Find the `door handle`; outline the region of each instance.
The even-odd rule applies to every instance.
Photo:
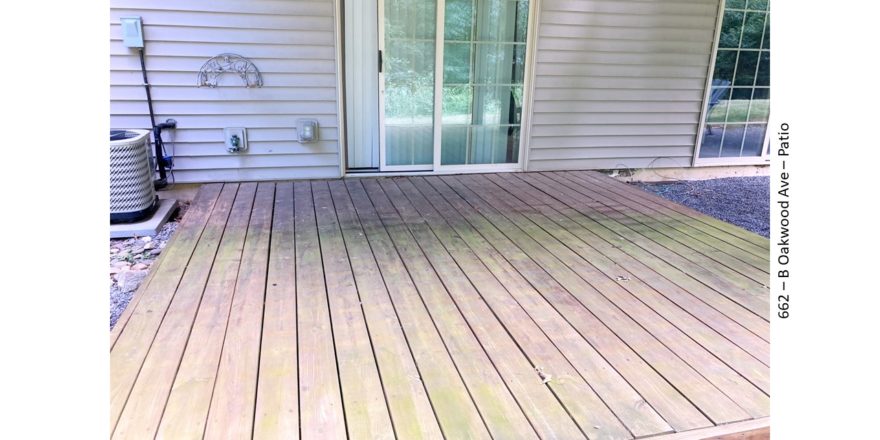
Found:
[[[380,50],[378,52],[378,69],[379,73],[382,73],[383,69],[383,52],[384,51]]]

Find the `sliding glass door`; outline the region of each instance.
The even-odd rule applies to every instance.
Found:
[[[380,0],[380,39],[381,153],[382,171],[438,170],[447,168],[478,166],[484,168],[507,164],[512,167],[519,162],[520,137],[529,13],[529,0]]]

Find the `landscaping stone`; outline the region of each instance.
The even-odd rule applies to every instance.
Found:
[[[152,264],[161,253],[167,242],[176,230],[189,204],[182,201],[177,214],[166,223],[155,235],[118,239],[111,239],[109,245],[109,269],[108,274],[110,285],[110,328],[112,329],[130,301],[134,292],[147,276]]]
[[[116,281],[121,291],[126,293],[135,291],[139,286],[140,284],[148,274],[148,272],[144,270],[126,270],[117,274]]]
[[[755,176],[753,177],[737,177],[705,180],[701,181],[682,181],[658,183],[641,183],[635,184],[643,189],[661,196],[669,200],[685,205],[710,216],[734,224],[763,236],[769,237],[769,229],[770,180],[769,176]]]

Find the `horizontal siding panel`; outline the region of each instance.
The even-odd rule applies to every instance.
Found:
[[[702,90],[652,89],[640,89],[582,88],[578,89],[572,88],[541,88],[535,92],[544,100],[550,101],[575,99],[585,101],[653,101],[672,102],[676,101],[687,102],[701,102],[703,98]]]
[[[334,39],[332,30],[322,31],[288,31],[253,29],[219,29],[177,26],[150,26],[144,25],[144,36],[147,41],[176,41],[199,42],[243,43],[260,44],[264,43],[275,44],[333,45]],[[111,24],[110,29],[111,40],[121,40],[121,28],[119,24]],[[147,24],[147,17],[143,20]]]
[[[313,153],[309,154],[289,155],[274,154],[260,155],[245,153],[231,154],[223,156],[207,156],[197,157],[175,156],[174,161],[175,170],[198,169],[243,168],[301,167],[328,166],[338,166],[338,155],[334,153],[330,154]]]
[[[181,182],[234,181],[329,177],[338,177],[340,170],[334,7],[334,0],[312,1],[266,0],[240,1],[226,0],[111,0],[110,23],[110,123],[112,128],[147,128],[150,123],[137,50],[124,47],[121,42],[119,19],[125,15],[143,17],[146,62],[157,121],[174,118],[179,128],[165,132],[166,150],[174,156],[174,181]],[[235,74],[222,76],[216,88],[197,86],[199,70],[208,59],[221,53],[236,53],[250,59],[261,72],[264,85],[260,88],[246,88]],[[227,127],[246,127],[250,149],[240,154],[229,154],[224,147],[223,130]],[[296,124],[301,117],[318,119],[318,142],[305,144],[297,142]]]
[[[278,115],[298,115],[303,116],[336,115],[336,102],[314,102],[292,101],[287,102],[267,101],[253,101],[249,102],[235,101],[223,102],[201,101],[182,101],[176,102],[166,101],[154,102],[154,110],[156,114],[182,115],[245,115],[259,113],[266,113]],[[140,115],[147,113],[147,106],[142,103],[130,101],[111,101],[110,110],[112,115]]]
[[[337,164],[336,166],[316,167],[288,167],[254,168],[211,169],[199,170],[185,170],[175,171],[173,175],[173,182],[182,183],[249,181],[282,180],[307,179],[334,178],[339,177],[339,168]]]
[[[121,9],[132,9],[158,11],[178,11],[225,12],[240,14],[278,14],[304,16],[333,16],[333,2],[327,1],[249,0],[244,2],[239,0],[134,0],[111,0],[111,7]]]
[[[637,66],[629,65],[594,64],[579,63],[573,60],[569,63],[561,63],[539,62],[536,69],[536,75],[555,76],[575,76],[638,77],[679,78],[706,78],[706,67],[654,65]]]
[[[533,116],[533,126],[539,126],[545,124],[630,124],[634,125],[651,124],[697,124],[699,120],[699,114],[687,113],[594,113],[590,114],[582,113],[561,113],[535,112]]]
[[[690,167],[702,108],[716,22],[717,0],[674,1],[658,0],[544,0],[541,5],[537,47],[527,170]]]
[[[252,113],[240,115],[197,115],[183,116],[172,114],[166,114],[156,113],[156,121],[163,121],[167,118],[175,118],[178,123],[178,132],[188,129],[221,129],[225,127],[244,127],[248,129],[257,128],[290,128],[295,127],[297,117],[310,117],[306,115],[281,115]],[[145,115],[111,115],[111,128],[117,129],[132,128],[142,128],[149,127],[149,117],[145,110]],[[335,115],[330,115],[313,118],[318,120],[321,129],[329,127],[337,128],[337,119]]]
[[[264,84],[262,88],[291,87],[336,87],[336,74],[294,74],[270,73],[263,75]],[[196,87],[198,83],[197,71],[189,72],[163,72],[149,72],[149,82],[155,86],[187,86]],[[142,73],[138,71],[111,71],[111,85],[143,85]],[[224,78],[218,88],[227,87],[240,88],[243,86],[232,81],[228,81]]]
[[[332,46],[320,45],[260,44],[236,43],[188,42],[150,41],[144,49],[148,61],[152,56],[181,57],[200,57],[204,60],[221,53],[235,53],[257,61],[261,59],[294,59],[317,60],[335,60],[335,50]],[[124,46],[121,41],[112,41],[110,45],[110,55],[118,55],[133,56],[137,54],[136,50]]]
[[[257,100],[266,101],[336,101],[336,89],[328,87],[301,87],[267,88],[221,87],[212,88],[204,87],[191,86],[151,86],[151,93],[154,101],[253,101]],[[146,98],[143,86],[124,86],[120,85],[111,89],[111,100],[118,101],[142,101]]]
[[[543,50],[537,54],[537,62],[544,63],[605,64],[634,65],[684,66],[698,66],[705,70],[708,66],[708,59],[701,55],[693,54],[661,53],[663,52],[647,53],[597,52],[587,51],[580,51],[577,59],[573,61],[570,51]]]
[[[534,107],[534,112],[571,113],[651,113],[655,112],[664,113],[687,113],[700,111],[700,102],[667,102],[645,101],[581,101],[573,99],[571,100],[553,101],[535,100]]]
[[[633,158],[605,158],[561,159],[530,161],[529,171],[577,170],[616,169],[664,168],[690,167],[692,163],[692,159],[690,155],[686,157],[665,157],[659,156],[655,157]]]
[[[169,131],[168,139],[176,144],[189,143],[215,144],[224,142],[222,129],[218,128],[214,129],[200,129],[188,128],[184,130],[179,130]],[[296,130],[292,127],[286,128],[250,128],[246,131],[249,144],[257,142],[269,142],[292,141],[297,139],[297,135]],[[338,129],[333,127],[319,127],[319,142],[328,141],[338,141]]]
[[[284,154],[289,155],[328,154],[337,153],[337,142],[329,140],[303,144],[292,140],[284,141],[253,141],[248,136],[248,150],[243,154],[254,155],[280,155]],[[171,147],[166,141],[166,149],[171,149],[176,157],[198,157],[236,155],[227,152],[221,136],[219,140],[215,142],[189,143],[174,143]]]
[[[335,62],[331,60],[305,60],[265,59],[254,61],[254,63],[261,73],[322,73],[333,74],[335,70]],[[169,72],[190,72],[197,74],[207,59],[199,57],[167,57],[153,56],[145,59],[148,72],[158,71]],[[110,56],[110,69],[118,71],[141,71],[140,60],[135,56],[120,56]],[[236,74],[231,73],[227,76],[238,78]],[[232,83],[239,84],[240,80]]]
[[[239,28],[285,30],[324,30],[333,28],[332,15],[322,16],[304,16],[272,14],[229,14],[210,12],[182,11],[165,11],[159,10],[150,12],[150,21],[144,23],[153,26],[196,26],[201,27],[234,29]],[[110,12],[110,25],[119,23],[121,17],[136,16],[144,11],[137,9],[118,9]]]
[[[711,41],[714,35],[713,30],[682,28],[649,28],[615,27],[578,26],[550,24],[542,25],[541,34],[552,37],[573,38],[601,38],[625,40],[638,40],[651,41],[655,40],[678,41]]]
[[[612,14],[590,12],[562,11],[547,11],[542,14],[542,22],[549,24],[559,24],[579,26],[625,27],[646,28],[685,28],[696,29],[700,25],[704,29],[713,30],[713,23],[694,23],[693,16],[656,14],[648,15]]]
[[[694,41],[690,42],[676,41],[638,41],[605,39],[567,38],[543,37],[537,42],[538,56],[545,50],[566,51],[586,51],[620,53],[671,53],[703,55],[711,50],[711,41]]]
[[[694,137],[689,135],[665,135],[643,136],[628,136],[622,131],[620,135],[612,136],[568,137],[535,137],[532,141],[536,154],[544,149],[558,149],[575,150],[579,148],[590,148],[589,155],[597,154],[595,148],[614,147],[686,147],[691,149],[694,145]],[[621,154],[626,153],[630,148],[620,148]]]
[[[544,11],[577,12],[640,15],[648,16],[665,15],[677,15],[692,16],[700,18],[710,15],[714,16],[717,6],[715,2],[704,1],[698,2],[675,2],[659,1],[647,2],[612,0],[602,1],[567,0],[545,0],[541,2],[542,10],[542,24]]]
[[[615,135],[638,136],[679,135],[691,135],[698,127],[694,124],[662,124],[614,125],[610,124],[594,125],[577,124],[573,125],[554,125],[547,124],[534,126],[532,130],[533,143],[540,137],[551,137],[559,139],[569,136],[583,138],[594,136],[604,136]]]
[[[538,76],[535,81],[536,87],[544,89],[557,88],[567,89],[571,88],[580,89],[629,89],[652,90],[698,90],[702,92],[705,85],[703,81],[698,78],[633,78],[582,76],[557,77],[553,76]]]
[[[643,147],[639,146],[624,149],[612,147],[603,148],[601,147],[593,148],[590,152],[590,159],[617,159],[653,157],[689,157],[693,151],[693,146],[653,146]],[[534,151],[535,156],[532,159],[536,161],[547,160],[574,160],[583,159],[577,150],[568,148],[548,148]]]

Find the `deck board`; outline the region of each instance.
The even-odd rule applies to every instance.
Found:
[[[768,240],[593,172],[580,171],[203,185],[176,236],[111,333],[111,432],[113,438],[470,438],[639,438],[743,430],[767,425],[769,406]]]
[[[601,274],[590,264],[542,229],[540,225],[531,222],[522,215],[502,206],[495,193],[489,189],[468,184],[471,180],[453,176],[440,179],[472,204],[479,205],[492,216],[492,222],[501,225],[510,239],[519,245],[522,251],[537,262],[585,306],[643,356],[652,359],[651,364],[656,368],[664,367],[664,376],[693,401],[716,423],[738,421],[748,416],[727,392],[750,392],[745,388],[740,388],[734,372],[726,371],[705,351],[693,346],[692,341],[671,325],[656,317],[656,312],[646,308],[647,315],[631,313],[628,308],[638,303],[625,297],[623,290],[615,280]],[[688,357],[699,357],[700,362],[688,362]],[[729,386],[730,390],[722,390],[719,386]],[[479,201],[481,193],[486,198]]]
[[[299,382],[301,435],[306,438],[321,438],[332,439],[345,437],[346,428],[331,317],[326,287],[311,184],[307,181],[299,181],[294,184],[297,303]]]
[[[755,329],[763,325],[760,319],[735,303],[716,294],[706,292],[706,287],[698,284],[694,294],[677,285],[672,281],[681,276],[681,272],[676,273],[672,267],[673,280],[665,278],[637,259],[629,255],[610,242],[604,240],[593,232],[577,223],[564,214],[570,208],[545,194],[530,192],[531,188],[523,182],[511,176],[499,176],[488,177],[498,185],[518,189],[511,199],[518,199],[565,229],[584,243],[602,253],[602,257],[592,260],[609,270],[615,267],[602,260],[607,259],[615,263],[618,270],[611,273],[617,276],[627,277],[642,290],[649,286],[716,331],[721,335],[733,342],[766,365],[769,365],[769,344],[740,323],[737,319],[747,319]],[[580,246],[576,240],[566,240],[570,246]],[[651,258],[643,253],[637,255],[642,258]],[[655,264],[663,264],[660,260]]]
[[[607,191],[597,184],[590,184],[590,181],[568,174],[562,174],[597,200],[614,209],[616,218],[622,219],[639,231],[644,231],[654,237],[660,238],[661,242],[673,244],[676,249],[683,249],[682,245],[693,250],[698,250],[700,254],[733,271],[760,284],[767,276],[769,268],[760,266],[768,260],[738,248],[694,228],[690,228],[658,211],[650,209],[638,203],[633,203],[625,206],[620,203],[618,195]]]
[[[389,439],[395,437],[374,354],[372,341],[369,335],[359,296],[328,187],[326,182],[313,182],[312,185],[330,312],[333,329],[342,395],[349,436],[356,438]]]
[[[227,437],[240,438],[252,434],[256,393],[264,301],[274,200],[274,183],[264,182],[258,185],[249,219],[227,325],[220,362],[217,372],[205,434],[209,438]]]
[[[167,439],[182,438],[201,438],[204,434],[225,337],[230,310],[237,280],[246,233],[257,185],[248,183],[238,186],[233,207],[208,279],[205,285],[200,306],[191,331],[190,341],[199,341],[187,345],[168,398],[158,432],[158,437]]]
[[[420,379],[424,381],[431,403],[444,436],[461,437],[487,438],[489,433],[462,377],[460,364],[468,362],[467,354],[455,349],[467,343],[461,340],[468,337],[467,329],[460,326],[446,326],[456,338],[446,339],[440,329],[441,325],[456,317],[451,309],[436,310],[431,314],[421,296],[423,291],[439,286],[428,285],[417,288],[418,281],[429,276],[425,271],[412,275],[404,262],[406,254],[400,255],[389,231],[383,223],[359,181],[349,179],[345,184],[362,224],[383,278],[394,303],[410,348],[419,366]],[[452,357],[459,358],[457,363]]]
[[[193,324],[211,268],[209,263],[214,261],[230,214],[236,192],[235,185],[229,185],[222,190],[192,256],[193,261],[203,264],[193,264],[184,274],[180,284],[170,304],[144,363],[125,405],[125,408],[116,427],[116,431],[120,436],[135,435],[153,436],[160,419],[165,401],[173,382]]]
[[[254,438],[291,438],[299,435],[298,353],[296,306],[296,276],[293,183],[280,181],[276,186],[267,277],[260,356],[260,364],[254,427]]]
[[[511,284],[511,272],[501,270],[502,263],[497,253],[488,252],[490,244],[476,237],[476,231],[460,228],[454,231],[440,217],[438,212],[423,198],[416,198],[411,187],[409,195],[405,195],[393,180],[382,180],[382,185],[400,212],[406,212],[414,225],[420,226],[422,218],[436,238],[455,260],[456,264],[465,272],[476,290],[473,295],[484,299],[491,310],[486,312],[496,314],[507,332],[516,340],[534,368],[550,378],[549,388],[561,399],[566,398],[585,399],[598,414],[606,413],[606,405],[633,434],[662,432],[670,428],[652,408],[640,404],[640,396],[586,342],[579,338],[573,328],[564,325],[564,320],[554,319],[555,313],[549,308],[534,307],[535,302],[523,297],[518,300]],[[527,412],[537,415],[541,413],[541,407],[528,407]],[[534,319],[523,305],[525,301],[534,315],[547,314]],[[532,290],[520,283],[518,288],[527,293]],[[534,387],[534,376],[525,378]],[[606,422],[595,420],[596,424],[608,426]],[[558,335],[565,337],[554,340],[550,335]],[[410,197],[417,200],[414,205],[409,202]],[[539,326],[537,322],[545,323],[546,329]],[[565,346],[561,351],[556,343]],[[541,432],[547,436],[554,432]],[[552,382],[555,376],[559,382]],[[531,299],[539,299],[537,294]],[[611,426],[617,425],[616,419]]]

